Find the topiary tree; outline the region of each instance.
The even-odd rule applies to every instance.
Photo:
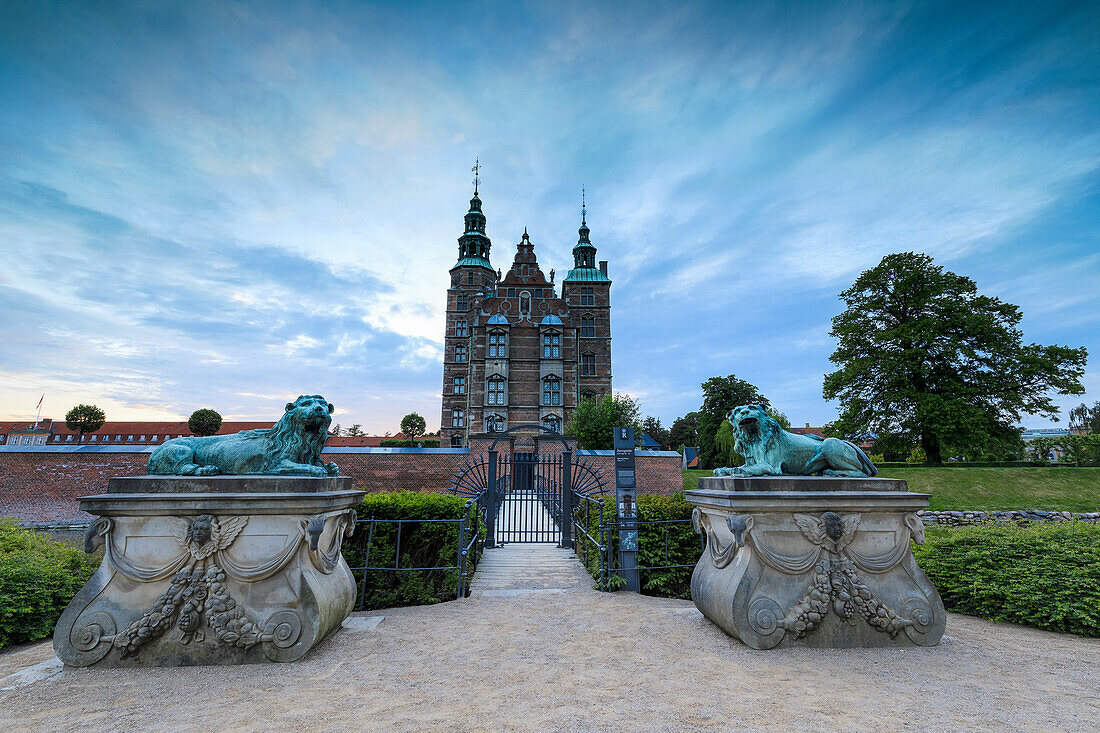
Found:
[[[423,435],[426,429],[426,422],[424,418],[415,412],[403,417],[400,424],[401,431],[408,437],[410,447],[413,446],[417,438]]]
[[[80,441],[82,442],[85,435],[96,431],[102,427],[105,421],[105,412],[96,405],[78,404],[68,411],[65,419],[67,428],[80,433]]]
[[[188,421],[188,428],[195,436],[207,436],[216,434],[222,425],[222,416],[213,409],[205,408],[194,410]]]

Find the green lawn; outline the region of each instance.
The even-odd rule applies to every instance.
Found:
[[[881,469],[882,477],[905,479],[911,491],[931,494],[930,510],[1036,509],[1083,512],[1100,511],[1100,468],[932,468],[915,467]],[[683,472],[684,489],[695,489],[697,476],[710,476],[711,471],[692,470]]]

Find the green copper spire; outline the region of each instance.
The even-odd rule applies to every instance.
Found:
[[[582,185],[582,220],[578,232],[579,236],[577,245],[573,248],[574,262],[574,267],[566,277],[565,281],[593,281],[610,282],[609,278],[601,270],[596,268],[596,248],[590,241],[590,230],[586,222],[586,192]]]
[[[474,166],[471,170],[475,173],[474,186],[474,194],[470,202],[470,207],[464,218],[464,234],[458,239],[459,247],[458,261],[455,266],[478,266],[493,270],[489,261],[491,245],[491,240],[485,235],[486,219],[482,209],[482,202],[478,195],[480,163],[476,161]]]

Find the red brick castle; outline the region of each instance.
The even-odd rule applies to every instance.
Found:
[[[447,296],[441,432],[441,446],[466,447],[470,435],[500,432],[515,425],[536,423],[560,432],[570,419],[579,401],[611,394],[610,281],[605,260],[596,265],[596,249],[590,240],[583,201],[579,240],[573,249],[574,265],[560,285],[560,298],[552,269],[548,280],[540,267],[525,228],[510,269],[503,275],[490,264],[491,241],[486,234],[486,220],[476,186],[459,243],[458,262],[450,269],[451,281]]]

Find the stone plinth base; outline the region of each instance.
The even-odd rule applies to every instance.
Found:
[[[173,477],[153,476],[110,480],[108,494],[81,498],[81,509],[96,516],[85,536],[86,551],[102,546],[106,554],[100,568],[66,608],[54,630],[54,647],[60,660],[72,666],[172,666],[295,661],[303,656],[349,615],[355,599],[355,582],[340,550],[343,537],[354,529],[355,509],[365,493],[348,489],[349,479],[261,476]]]
[[[938,593],[913,559],[909,539],[924,543],[923,525],[914,512],[928,506],[928,495],[909,493],[903,480],[782,476],[751,478],[727,477],[699,478],[699,489],[686,491],[696,529],[705,534],[707,546],[693,573],[690,587],[695,605],[714,623],[755,650],[794,645],[831,648],[936,645],[944,632],[946,614]]]

